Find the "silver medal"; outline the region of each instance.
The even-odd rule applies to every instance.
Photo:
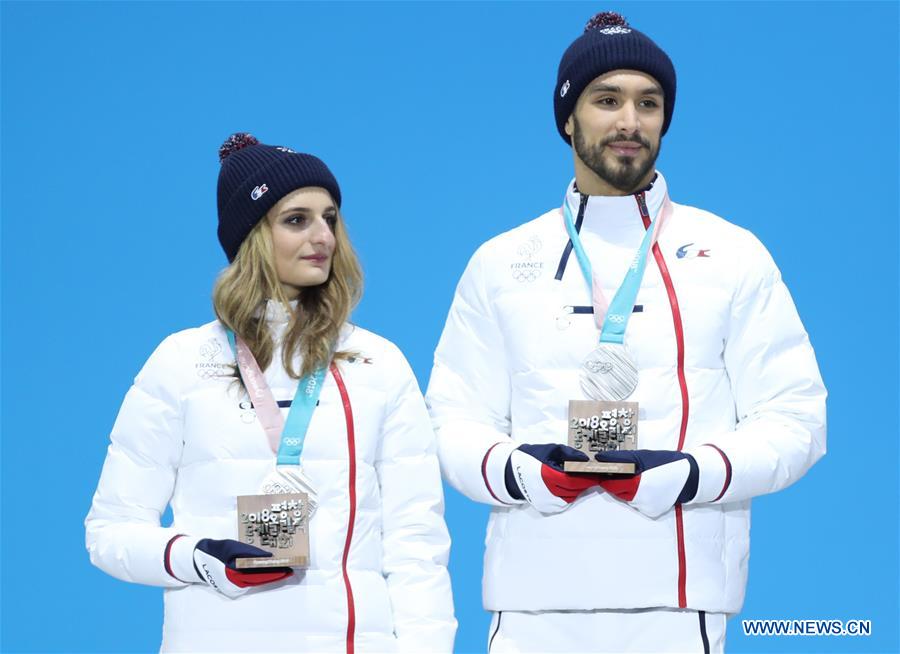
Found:
[[[631,396],[638,384],[638,372],[624,345],[615,343],[600,343],[598,347],[587,356],[582,364],[581,373],[581,387],[586,396],[591,399],[609,401],[621,401]]]

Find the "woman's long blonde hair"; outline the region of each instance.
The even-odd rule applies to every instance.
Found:
[[[335,246],[328,279],[321,285],[303,288],[285,333],[282,351],[282,365],[291,377],[297,379],[329,364],[332,359],[346,358],[352,353],[335,351],[340,330],[361,298],[363,282],[360,264],[346,234],[342,217],[339,212],[334,228]],[[264,216],[243,242],[234,261],[218,276],[213,289],[213,306],[218,319],[242,338],[251,350],[261,370],[266,370],[273,360],[274,344],[265,321],[265,306],[268,299],[279,302],[290,312],[290,306],[278,278],[274,259],[271,226]],[[294,371],[293,358],[298,351],[302,358],[301,371]]]

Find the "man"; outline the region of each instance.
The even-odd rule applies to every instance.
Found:
[[[739,612],[746,587],[751,497],[782,489],[801,477],[825,452],[825,393],[812,348],[772,258],[752,234],[704,211],[670,202],[665,179],[653,167],[674,110],[676,82],[672,61],[655,43],[612,12],[596,15],[563,55],[554,92],[556,126],[574,154],[575,178],[565,192],[564,205],[483,244],[473,256],[459,284],[437,351],[427,399],[438,436],[442,469],[449,482],[468,497],[494,506],[487,530],[483,596],[486,610],[495,611],[488,643],[491,652],[722,651],[727,614]],[[614,449],[610,443],[591,451],[597,462],[634,464],[632,475],[566,473],[566,461],[590,462],[587,455],[566,445],[570,425],[569,400],[637,401],[638,449]]]

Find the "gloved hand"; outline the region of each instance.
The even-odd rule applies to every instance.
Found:
[[[589,457],[578,450],[561,444],[551,444],[537,445],[523,444],[511,453],[506,465],[505,474],[505,484],[510,495],[517,499],[524,499],[540,512],[550,514],[563,511],[586,489],[601,484],[600,477],[595,475],[571,475],[563,472],[563,462],[568,461],[588,461]]]
[[[669,510],[676,504],[683,504],[693,499],[697,492],[699,476],[699,469],[695,458],[690,454],[678,451],[658,450],[618,450],[598,453],[594,457],[599,462],[635,463],[635,474],[627,476],[617,475],[605,475],[599,485],[607,491],[649,517],[656,518]]]
[[[189,550],[192,543],[192,539],[175,536],[166,548],[166,568],[174,578],[187,582],[202,581],[229,598],[239,597],[254,587],[278,581],[292,575],[293,571],[288,567],[281,567],[262,569],[237,569],[235,563],[238,558],[252,558],[272,557],[271,553],[256,547],[230,539],[219,540],[201,539]]]

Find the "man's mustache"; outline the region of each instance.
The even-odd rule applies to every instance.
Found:
[[[627,142],[634,143],[650,148],[650,142],[639,135],[634,135],[630,137],[612,137],[604,140],[600,145],[606,146],[612,143],[625,143]]]

